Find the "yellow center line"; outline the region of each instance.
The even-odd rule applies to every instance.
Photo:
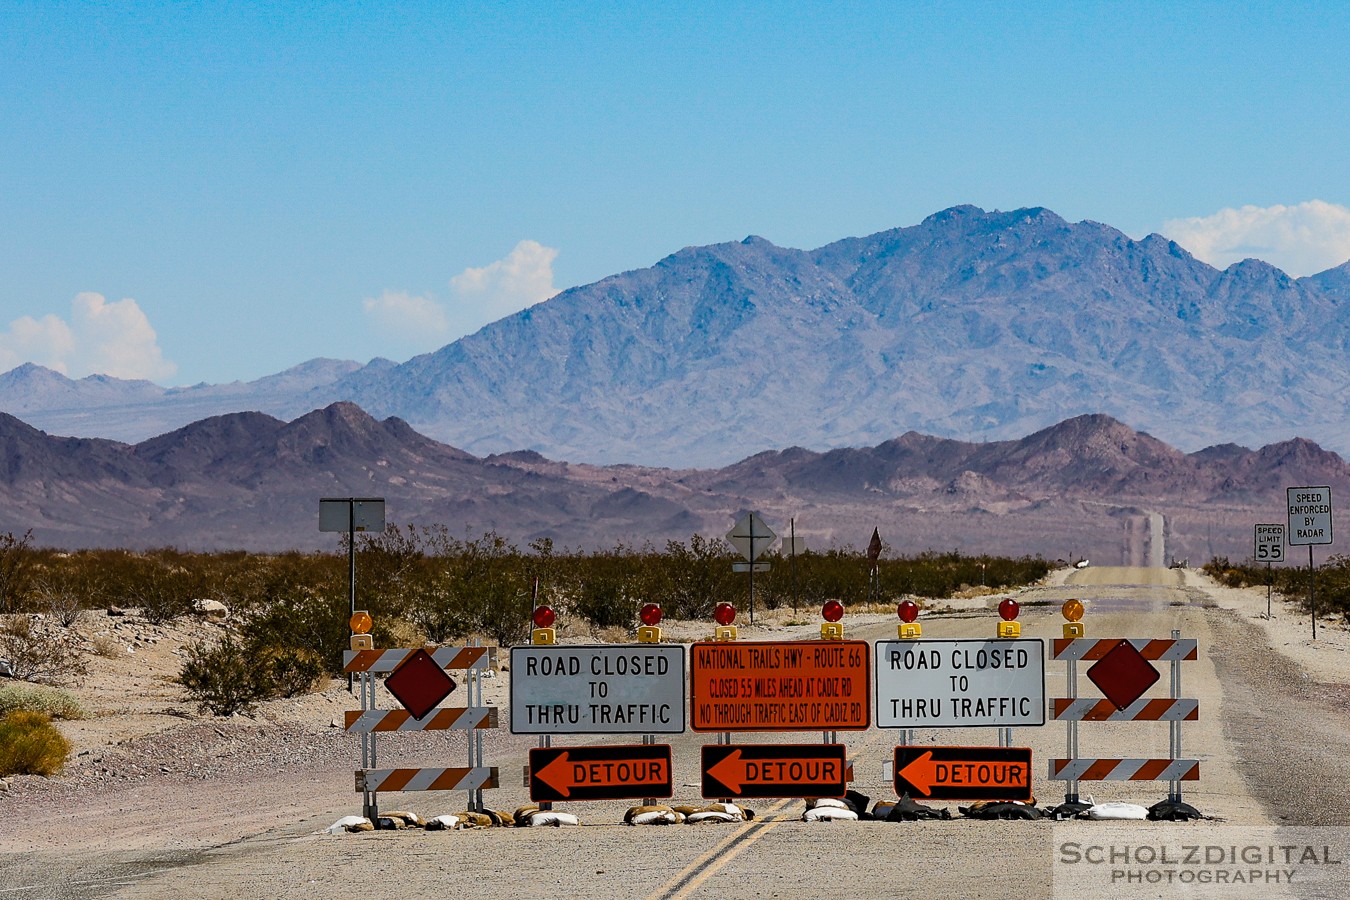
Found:
[[[759,820],[745,823],[694,860],[654,892],[650,897],[668,900],[683,896],[706,880],[757,838],[757,834],[768,826],[787,819],[768,820],[762,817],[776,813],[798,798],[785,798],[777,801],[765,810]],[[744,838],[744,843],[707,868],[702,869],[711,860]],[[686,881],[690,882],[680,888]]]
[[[674,900],[686,896],[705,883],[733,859],[778,824],[792,820],[788,817],[767,818],[798,798],[783,798],[767,808],[759,820],[746,823],[694,860],[650,895],[650,900]],[[854,752],[855,758],[859,758],[875,744],[891,737],[890,733],[872,729],[865,733],[864,739]]]

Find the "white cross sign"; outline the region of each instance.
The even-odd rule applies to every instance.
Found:
[[[750,512],[743,515],[733,528],[727,533],[726,538],[742,555],[748,561],[753,562],[774,543],[777,536],[756,512]]]

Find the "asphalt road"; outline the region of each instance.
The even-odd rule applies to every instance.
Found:
[[[505,894],[512,897],[864,897],[892,895],[1029,898],[1051,896],[1059,826],[1047,821],[976,821],[804,823],[800,799],[751,802],[757,818],[742,825],[629,827],[619,824],[628,802],[558,805],[582,817],[581,828],[498,829],[444,833],[414,831],[329,835],[316,832],[353,808],[351,797],[338,797],[285,827],[205,851],[86,860],[99,877],[78,888],[66,872],[61,896],[176,897],[305,897]],[[1343,694],[1329,696],[1265,646],[1249,623],[1213,605],[1201,589],[1184,587],[1179,571],[1158,568],[1091,568],[1075,572],[1067,585],[1023,592],[1023,637],[1050,639],[1061,636],[1060,603],[1072,596],[1085,601],[1087,637],[1169,637],[1173,629],[1200,641],[1200,659],[1184,664],[1182,695],[1200,698],[1200,719],[1184,725],[1183,750],[1201,760],[1202,780],[1185,785],[1185,799],[1213,820],[1200,824],[1147,823],[1172,835],[1208,826],[1350,825],[1350,722]],[[1167,756],[1169,732],[1165,723],[1083,723],[1080,754],[1107,757]],[[840,732],[855,763],[855,789],[876,799],[895,797],[882,769],[898,739],[897,731]],[[1066,726],[1051,722],[1014,731],[1014,744],[1032,749],[1035,794],[1043,806],[1062,801],[1063,784],[1045,779],[1046,759],[1065,754]],[[699,750],[713,736],[689,732],[672,737],[677,801],[699,802]],[[993,638],[998,617],[986,610],[924,619],[924,638]],[[489,757],[502,771],[503,788],[489,793],[489,804],[509,810],[528,797],[519,774],[526,760],[521,740]],[[1084,783],[1082,791],[1096,798],[1150,805],[1166,795],[1165,782]],[[995,729],[920,729],[916,744],[973,746],[997,744]],[[434,813],[464,808],[462,794],[442,798],[445,809],[430,809],[433,798],[401,795],[397,805]],[[872,641],[896,638],[894,622],[851,629],[847,637]],[[1065,664],[1047,661],[1047,697],[1064,696]],[[745,735],[745,743],[819,741],[817,732],[795,735]],[[47,895],[8,888],[0,897]],[[1088,824],[1109,833],[1123,823]],[[1292,895],[1335,897],[1308,888]],[[43,883],[36,866],[27,885]],[[70,848],[64,858],[79,861],[79,848]]]

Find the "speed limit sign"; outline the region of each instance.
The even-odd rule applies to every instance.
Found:
[[[1284,524],[1256,524],[1255,529],[1255,547],[1254,556],[1256,563],[1264,562],[1271,563],[1284,561],[1285,529]]]

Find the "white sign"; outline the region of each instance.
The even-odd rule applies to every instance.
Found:
[[[634,644],[630,645],[545,645],[516,647],[511,649],[510,731],[517,734],[618,733],[622,734],[677,733],[685,732],[685,655],[683,645]]]
[[[322,498],[320,502],[319,517],[319,532],[383,532],[385,528],[385,502],[383,498]]]
[[[1288,524],[1288,542],[1290,546],[1332,544],[1332,503],[1330,486],[1287,488]]]
[[[1254,558],[1256,562],[1264,562],[1271,563],[1284,562],[1285,526],[1281,524],[1256,524],[1255,529],[1255,545]]]
[[[746,562],[734,562],[732,565],[732,571],[737,573],[762,572],[770,572],[771,566],[769,562],[756,562],[752,563]]]
[[[753,562],[772,545],[777,536],[756,512],[750,512],[743,515],[726,537],[729,542],[738,550],[747,561]]]
[[[876,725],[881,728],[1042,726],[1046,720],[1044,642],[1039,639],[959,640],[923,640],[883,641],[876,643]]]

